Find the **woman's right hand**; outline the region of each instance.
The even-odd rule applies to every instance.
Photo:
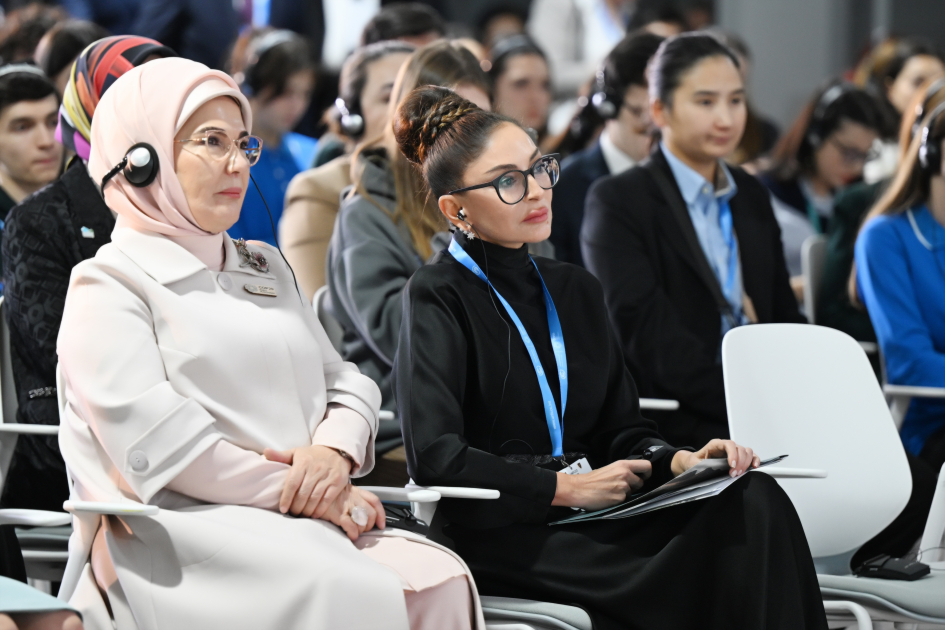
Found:
[[[646,460],[621,460],[586,474],[572,475],[557,472],[557,487],[552,506],[574,507],[589,510],[603,509],[623,502],[629,494],[641,488],[652,472],[652,464]]]
[[[386,514],[379,498],[375,495],[349,483],[321,518],[330,522],[343,529],[350,540],[356,541],[361,534],[374,528],[384,529],[386,525]],[[360,507],[365,510],[367,517],[365,524],[361,526],[352,519],[351,510],[356,507]]]

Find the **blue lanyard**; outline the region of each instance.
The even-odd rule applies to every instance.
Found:
[[[537,376],[543,400],[546,420],[551,439],[554,457],[563,457],[563,421],[567,398],[568,372],[564,341],[560,323],[553,301],[534,260],[530,258],[541,280],[544,296],[552,346],[558,370],[562,409],[560,417],[546,376],[534,345],[522,323],[512,307],[495,288],[480,268],[454,239],[449,244],[449,253],[460,263],[482,280],[494,291],[518,330],[530,357]]]
[[[720,269],[718,274],[726,298],[731,305],[735,297],[736,272],[739,259],[738,252],[738,246],[733,227],[732,213],[728,200],[719,200],[719,221],[722,234],[728,248],[728,261],[726,277],[722,279]],[[741,304],[737,304],[732,307],[740,320],[741,314]]]

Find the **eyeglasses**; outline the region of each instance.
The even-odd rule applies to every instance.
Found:
[[[558,159],[558,154],[550,154],[541,157],[527,170],[511,170],[503,173],[490,182],[467,187],[448,192],[447,194],[455,194],[491,186],[495,189],[501,201],[511,206],[519,202],[526,196],[528,187],[527,178],[530,174],[540,187],[547,190],[555,186],[559,178],[560,170]]]
[[[250,166],[258,162],[263,144],[262,140],[255,136],[244,136],[232,141],[227,134],[218,130],[209,130],[187,139],[175,141],[181,143],[193,143],[203,147],[211,158],[221,160],[228,157],[234,145],[247,160]]]
[[[856,148],[851,147],[841,142],[835,138],[830,138],[831,142],[839,152],[844,162],[848,165],[864,164],[875,159],[879,156],[879,152],[875,147],[871,147],[870,151],[864,152]]]

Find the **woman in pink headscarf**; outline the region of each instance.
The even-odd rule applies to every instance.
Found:
[[[118,216],[111,242],[73,270],[58,345],[62,407],[60,447],[75,483],[74,499],[148,503],[162,508],[153,517],[77,517],[70,554],[89,561],[77,583],[62,586],[89,628],[171,628],[466,628],[483,625],[472,580],[458,557],[409,532],[385,530],[385,513],[377,497],[348,483],[371,470],[380,394],[375,384],[336,354],[310,306],[302,300],[290,269],[275,249],[262,243],[233,242],[225,232],[237,219],[260,142],[248,134],[252,126],[250,106],[229,76],[183,58],[153,61],[122,76],[103,97],[93,118],[89,172],[102,185],[105,201]]]

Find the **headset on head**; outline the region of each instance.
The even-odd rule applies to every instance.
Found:
[[[607,77],[607,62],[605,61],[598,69],[595,76],[595,91],[591,98],[591,102],[598,113],[604,120],[610,120],[617,117],[622,106],[623,106],[622,95],[617,94],[613,89],[608,86]]]
[[[857,89],[852,84],[841,82],[831,86],[823,92],[813,110],[808,128],[807,140],[815,149],[825,140],[824,125],[828,108],[844,95]]]
[[[921,130],[921,140],[918,153],[918,159],[920,166],[924,172],[931,176],[940,173],[942,164],[941,136],[937,138],[933,137],[933,130],[937,120],[945,110],[945,101],[933,109]]]
[[[349,107],[345,100],[339,96],[335,101],[335,106],[341,115],[339,122],[341,129],[349,138],[356,139],[360,137],[364,130],[364,120],[362,115],[356,111],[354,106]]]
[[[157,153],[150,144],[142,142],[134,145],[128,150],[122,160],[103,177],[101,184],[102,191],[108,181],[121,172],[131,185],[140,188],[148,187],[156,178],[159,171],[159,161]]]
[[[915,117],[911,129],[911,137],[915,137],[921,130],[923,126],[923,120],[931,101],[936,94],[945,87],[945,78],[939,79],[928,85],[925,92],[924,98],[916,105],[915,112]]]
[[[273,49],[294,39],[295,35],[292,31],[284,30],[275,30],[260,37],[257,44],[252,49],[252,57],[242,72],[242,76],[239,81],[240,91],[249,98],[255,95],[257,83],[256,76],[256,69],[264,55]]]

